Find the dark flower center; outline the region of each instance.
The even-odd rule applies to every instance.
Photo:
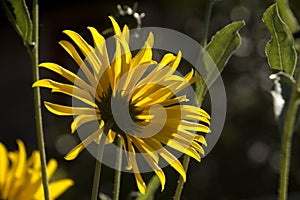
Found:
[[[110,86],[108,90],[108,91],[100,97],[100,102],[98,102],[96,103],[100,111],[101,117],[101,118],[104,122],[106,124],[109,122],[113,124],[111,128],[113,131],[119,134],[125,134],[125,133],[117,124],[113,115],[112,111],[112,107],[111,103],[112,99],[112,90]],[[138,119],[136,117],[136,116],[142,113],[142,112],[143,111],[133,104],[132,103],[130,99],[129,104],[129,112],[131,119],[135,122],[141,122],[144,120]],[[123,102],[127,101],[127,97],[122,97],[124,98],[117,102],[121,104],[122,104],[122,100]]]

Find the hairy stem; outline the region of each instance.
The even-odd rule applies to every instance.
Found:
[[[174,200],[180,200],[181,194],[183,189],[184,181],[182,177],[180,176],[179,180],[178,178],[177,186],[174,197]],[[186,172],[187,172],[189,164],[190,158],[189,156],[185,155],[183,161],[183,167]]]
[[[44,190],[44,194],[45,200],[50,200],[49,188],[48,184],[47,167],[44,137],[42,120],[41,105],[40,87],[36,87],[34,89],[33,87],[34,98],[35,116],[36,126],[38,145],[40,153],[41,162],[42,180]],[[33,0],[32,16],[33,28],[32,40],[32,44],[27,44],[28,53],[29,53],[31,60],[32,64],[33,82],[35,82],[40,79],[39,78],[39,71],[38,67],[39,57],[39,43],[38,39],[39,29],[38,22],[39,24],[39,11],[38,0]]]
[[[106,137],[105,137],[112,126],[114,124],[111,122],[107,122],[107,123],[104,128],[100,141],[98,145],[98,151],[95,166],[94,176],[93,183],[92,193],[91,200],[97,200],[99,195],[99,191],[100,181],[101,171],[102,163],[101,163],[103,156],[105,141]]]
[[[209,27],[211,17],[212,7],[213,9],[214,0],[208,0],[208,5],[207,10],[204,21],[204,28],[202,34],[202,39],[201,44],[203,48],[205,48],[207,44],[207,40]],[[198,82],[200,83],[196,83],[196,87],[197,101],[198,106],[200,106],[205,95],[207,91],[205,84]],[[174,200],[180,200],[184,184],[184,181],[182,177],[179,177],[177,184],[176,191],[175,190]],[[184,155],[183,163],[183,167],[186,172],[187,172],[190,160],[190,158],[188,155]]]
[[[201,44],[204,49],[207,44],[207,40],[209,29],[210,22],[212,9],[214,4],[214,1],[216,0],[208,0],[207,12],[204,19],[204,28],[202,34],[202,39]]]
[[[281,148],[281,156],[282,154],[281,161],[280,181],[279,186],[279,200],[286,200],[287,198],[287,192],[289,176],[290,159],[291,151],[291,146],[294,129],[295,122],[297,111],[299,104],[299,97],[300,75],[300,70],[297,71],[296,80],[296,84],[294,84],[292,90],[287,110],[284,121],[284,125],[283,130]]]
[[[119,198],[120,189],[121,177],[122,158],[122,146],[121,139],[119,138],[117,138],[118,151],[117,154],[116,159],[115,174],[114,185],[113,200],[118,200]]]

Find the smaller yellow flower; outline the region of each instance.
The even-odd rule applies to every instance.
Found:
[[[24,144],[21,140],[17,140],[19,150],[12,152],[8,152],[5,146],[0,142],[0,200],[44,200],[44,194],[41,174],[40,155],[38,151],[34,151],[31,156],[27,161],[26,156],[26,150]],[[52,200],[56,199],[70,187],[73,185],[73,180],[69,179],[63,179],[56,181],[54,181],[49,184],[50,196]],[[47,166],[47,170],[49,179],[51,178],[57,167],[57,161],[53,159],[50,159]]]

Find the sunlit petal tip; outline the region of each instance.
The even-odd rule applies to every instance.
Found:
[[[208,119],[211,119],[209,114],[204,110],[200,108],[200,114]]]
[[[86,28],[90,30],[95,29],[94,27],[90,26],[89,26]]]
[[[146,185],[143,181],[143,183],[137,182],[137,185],[139,190],[142,195],[145,195],[146,191]]]
[[[80,144],[73,148],[64,158],[67,160],[74,160],[78,155],[85,147],[83,143],[80,143]]]
[[[36,81],[36,82],[32,84],[32,88],[41,86],[39,85],[39,81]]]
[[[71,125],[71,133],[74,134],[76,130],[76,126],[74,122],[72,122]]]
[[[102,48],[105,44],[105,38],[98,32],[96,28],[92,27],[88,27],[88,28],[92,35],[94,42],[94,46],[96,47],[100,47]]]
[[[75,133],[77,128],[74,122],[71,124],[71,133],[74,134]]]
[[[5,146],[5,145],[0,142],[0,149],[4,151],[1,151],[0,152],[0,153],[4,152],[2,153],[4,154],[0,154],[0,156],[1,158],[7,155],[6,154],[6,153],[3,153],[6,152],[7,150]]]
[[[9,161],[7,153],[8,153],[6,148],[5,145],[0,142],[0,161],[1,165],[0,170],[0,188],[4,186],[7,179],[6,177],[7,173],[8,169],[9,170],[8,166],[9,168]]]
[[[156,174],[159,180],[160,180],[161,186],[161,191],[163,191],[165,187],[166,179],[164,174],[162,170],[160,171],[156,171]]]
[[[148,48],[152,48],[154,43],[154,36],[152,32],[150,32],[147,39],[145,43],[146,44]]]
[[[207,134],[211,133],[211,129],[209,127],[207,133],[206,131]]]
[[[182,56],[182,51],[180,49],[177,54],[177,56],[181,58]]]
[[[70,179],[63,179],[61,180],[55,181],[49,184],[49,189],[51,194],[51,198],[54,199],[56,199],[57,198],[69,188],[74,185],[74,181]]]
[[[182,174],[183,181],[186,182],[186,174],[185,172],[183,176]]]
[[[120,34],[121,32],[121,30],[118,24],[115,19],[111,16],[109,16],[109,18],[111,21],[113,26],[114,32],[116,35]]]
[[[20,151],[20,149],[25,150],[25,146],[23,142],[21,141],[23,140],[17,139],[16,141],[18,145],[19,149]]]
[[[129,29],[127,25],[125,24],[123,28],[122,32],[126,32],[130,30]]]
[[[204,142],[202,144],[206,147],[207,147],[207,143],[205,139]]]
[[[132,170],[132,165],[129,164],[129,162],[127,166],[125,166],[126,171],[127,170]]]
[[[48,62],[44,62],[39,64],[38,63],[38,67],[45,67],[43,66],[47,65]]]
[[[63,30],[62,32],[65,34],[70,35],[68,34],[76,33],[74,31],[70,30]]]
[[[54,159],[50,159],[47,165],[47,171],[48,179],[52,179],[51,178],[56,170],[58,166],[58,164],[56,160]]]

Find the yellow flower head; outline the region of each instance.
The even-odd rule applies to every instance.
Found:
[[[160,180],[163,189],[166,181],[164,173],[159,165],[160,159],[164,160],[180,173],[185,181],[187,175],[180,162],[166,147],[169,147],[188,155],[200,161],[200,153],[204,154],[201,144],[206,145],[205,137],[194,132],[209,133],[208,127],[210,116],[203,110],[194,106],[180,104],[189,101],[185,95],[177,96],[175,95],[196,81],[193,70],[183,77],[175,74],[181,59],[181,51],[176,56],[170,53],[165,54],[161,61],[157,63],[152,58],[152,48],[154,41],[153,34],[150,33],[142,49],[133,57],[129,47],[129,31],[126,24],[122,31],[116,21],[110,16],[115,34],[115,54],[112,62],[110,62],[104,38],[94,27],[88,27],[94,40],[94,47],[87,43],[79,34],[69,30],[64,31],[78,47],[67,41],[60,41],[60,45],[68,52],[80,68],[82,75],[78,75],[54,63],[43,63],[39,66],[50,70],[62,76],[73,84],[61,83],[48,79],[40,80],[34,83],[33,87],[44,87],[52,89],[52,92],[59,92],[71,96],[83,103],[79,106],[68,106],[45,102],[46,109],[55,114],[66,116],[74,116],[74,120],[71,125],[71,130],[73,134],[79,127],[92,121],[99,121],[99,129],[89,135],[86,139],[67,154],[65,158],[69,161],[73,159],[88,145],[93,142],[99,143],[103,133],[102,128],[109,126],[106,135],[106,144],[114,142],[115,137],[119,137],[122,142],[123,149],[127,152],[128,168],[133,170],[140,193],[145,194],[146,186],[142,178],[136,158],[137,152],[142,153],[144,160],[153,170]],[[127,122],[126,112],[121,111],[124,106],[128,110],[131,122]],[[155,129],[159,130],[154,134],[148,134]],[[116,120],[121,118],[121,123]],[[158,125],[163,121],[163,126]],[[81,58],[83,54],[85,61]],[[114,110],[119,113],[115,115]]]
[[[0,200],[44,200],[44,194],[41,174],[40,155],[38,151],[34,151],[29,159],[27,161],[26,154],[26,150],[24,145],[21,140],[17,140],[19,150],[12,152],[8,152],[5,146],[0,142]],[[63,179],[54,181],[49,184],[50,197],[54,200],[60,196],[66,190],[73,185],[73,181],[70,179]],[[54,159],[50,159],[47,166],[48,177],[51,178],[57,167],[57,163]]]

